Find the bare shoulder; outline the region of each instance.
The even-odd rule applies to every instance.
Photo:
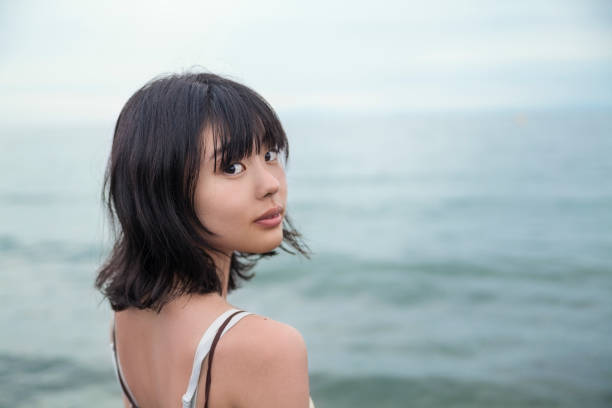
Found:
[[[270,319],[264,316],[253,314],[244,317],[232,330],[235,334],[232,339],[233,346],[243,349],[243,351],[253,351],[253,346],[261,353],[266,351],[270,351],[275,353],[282,352],[301,351],[306,352],[306,345],[300,332],[294,327],[284,323]],[[228,336],[230,331],[225,335]]]
[[[227,390],[230,394],[230,399],[234,407],[284,407],[307,408],[309,403],[308,361],[306,344],[300,332],[292,326],[258,315],[248,315],[224,335],[218,346],[219,357],[224,361],[222,370],[231,373],[232,383],[231,390]]]

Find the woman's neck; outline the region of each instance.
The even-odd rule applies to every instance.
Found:
[[[208,252],[215,264],[217,269],[217,273],[221,282],[222,292],[221,297],[225,300],[227,299],[227,295],[228,289],[230,268],[231,260],[231,256],[232,252],[221,254],[220,253],[213,251]]]

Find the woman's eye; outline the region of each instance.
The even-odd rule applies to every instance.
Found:
[[[235,175],[240,173],[242,171],[237,171],[236,169],[238,165],[244,169],[244,167],[242,164],[238,163],[233,163],[224,169],[224,172],[231,175]]]
[[[276,160],[278,157],[279,151],[277,150],[271,150],[266,153],[266,160]]]

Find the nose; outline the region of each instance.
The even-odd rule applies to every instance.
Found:
[[[274,195],[280,190],[281,183],[275,171],[269,168],[269,164],[264,161],[258,161],[259,165],[256,166],[258,171],[256,172],[257,182],[257,197],[263,198]]]

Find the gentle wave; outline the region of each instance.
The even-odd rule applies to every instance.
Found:
[[[357,372],[354,377],[317,374],[311,374],[311,395],[316,406],[340,408],[369,407],[383,408],[414,407],[426,408],[455,407],[475,408],[482,407],[492,408],[537,407],[546,408],[587,406],[592,407],[609,407],[612,402],[612,393],[603,389],[595,391],[588,387],[567,387],[542,379],[530,379],[518,384],[507,384],[496,382],[492,377],[490,381],[477,381],[466,379],[437,376],[427,377],[405,378],[361,375]]]
[[[93,367],[74,360],[62,357],[47,357],[40,355],[14,355],[4,353],[0,355],[0,407],[31,407],[48,399],[52,399],[54,394],[64,394],[68,392],[79,393],[90,386],[105,391],[109,400],[113,394],[117,394],[114,374],[111,367],[107,366]]]
[[[99,243],[78,243],[59,240],[50,240],[32,243],[25,243],[17,237],[10,235],[0,235],[0,253],[5,259],[9,258],[29,261],[35,263],[51,261],[59,261],[71,263],[86,262],[98,262],[107,253],[108,249],[104,247]]]

